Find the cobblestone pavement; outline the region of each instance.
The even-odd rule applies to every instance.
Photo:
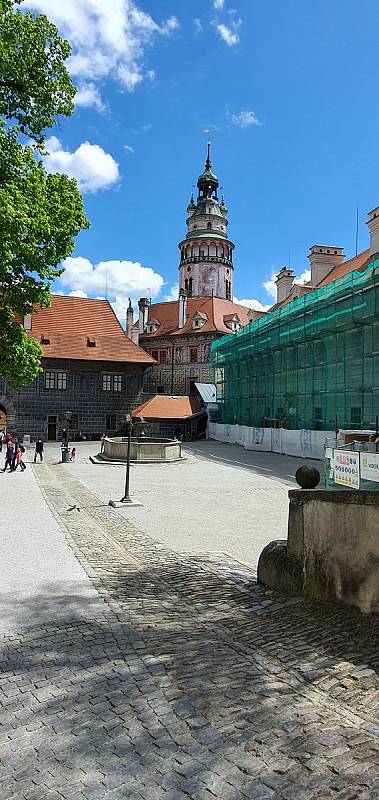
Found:
[[[37,621],[21,634],[2,637],[1,662],[0,798],[32,800],[122,800],[245,800],[329,800],[375,800],[379,797],[378,622],[346,609],[331,609],[299,599],[287,599],[257,586],[252,570],[222,556],[179,555],[140,532],[119,513],[105,506],[65,469],[37,464],[36,472],[40,485],[75,554],[105,602],[107,612],[99,616],[42,624]]]

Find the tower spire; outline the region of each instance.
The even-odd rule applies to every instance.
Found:
[[[211,141],[209,140],[207,144],[207,158],[205,164],[205,169],[207,170],[211,170],[211,162],[210,153],[211,145]]]

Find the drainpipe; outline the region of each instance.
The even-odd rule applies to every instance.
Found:
[[[170,391],[171,397],[174,393],[174,344],[175,344],[174,340],[171,340],[171,348],[172,346],[171,355],[171,387]]]

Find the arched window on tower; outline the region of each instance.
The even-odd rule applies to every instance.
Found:
[[[212,223],[209,221],[207,224],[207,229],[210,230],[212,229]]]
[[[192,297],[192,277],[190,277],[187,281],[186,279],[187,285],[188,283],[187,290],[188,297]]]
[[[227,300],[231,300],[231,281],[227,280],[225,282],[225,295]]]
[[[184,286],[185,290],[187,293],[188,295],[188,280],[186,277],[185,281],[185,285]]]

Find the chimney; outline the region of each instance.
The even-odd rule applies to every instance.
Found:
[[[332,246],[313,245],[310,249],[308,257],[311,269],[311,280],[312,286],[316,286],[329,274],[332,269],[342,263],[345,257],[343,248]]]
[[[126,314],[126,334],[130,339],[132,338],[133,324],[133,310],[131,302],[131,300],[129,297],[129,303]]]
[[[148,314],[149,302],[148,298],[140,298],[138,302],[139,312],[139,332],[141,336],[144,333],[146,326]]]
[[[285,300],[289,296],[294,280],[294,275],[293,270],[285,267],[283,267],[278,274],[276,279],[277,291],[277,297],[276,302],[279,303]]]
[[[369,228],[370,240],[370,254],[373,255],[379,253],[379,207],[375,207],[372,211],[369,212],[367,224]]]
[[[32,315],[30,314],[25,314],[23,318],[23,325],[25,330],[27,331],[31,331],[32,327]]]
[[[179,292],[179,323],[177,327],[182,328],[185,326],[187,318],[187,295],[185,290],[182,287]]]

